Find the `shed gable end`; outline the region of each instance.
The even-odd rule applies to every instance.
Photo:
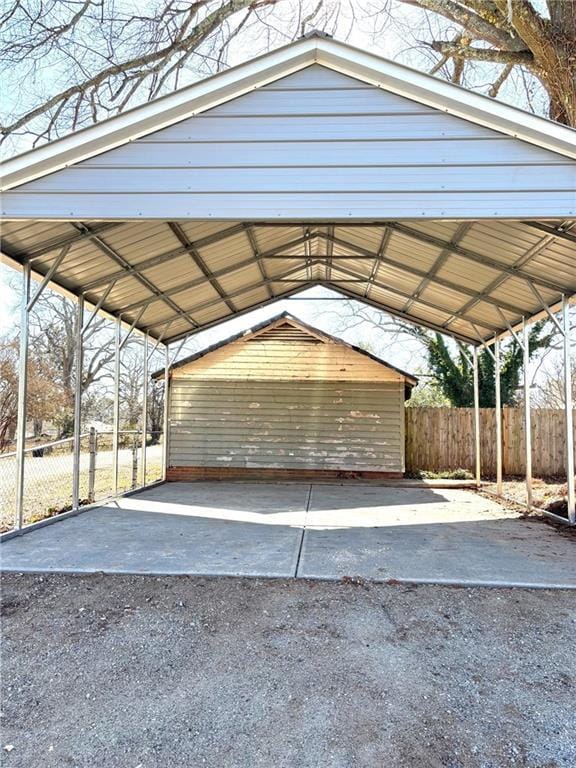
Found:
[[[210,351],[206,355],[174,369],[171,375],[175,379],[232,380],[291,380],[387,382],[404,382],[404,376],[397,371],[342,343],[318,335],[291,321],[283,321],[264,328],[257,332]]]

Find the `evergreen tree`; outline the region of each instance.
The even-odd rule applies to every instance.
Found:
[[[441,391],[453,407],[472,407],[474,403],[473,390],[473,370],[461,346],[456,356],[452,354],[444,336],[440,334],[418,329],[414,331],[425,345],[430,369],[436,380]],[[514,339],[501,346],[500,358],[501,368],[501,398],[504,405],[514,405],[523,365],[523,351]],[[495,406],[495,363],[490,353],[483,348],[479,354],[479,391],[480,407],[490,408]],[[547,348],[550,344],[553,334],[543,335],[545,320],[533,325],[529,334],[529,353],[531,357],[538,349]]]

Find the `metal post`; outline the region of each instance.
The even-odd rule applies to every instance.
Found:
[[[88,499],[91,504],[95,499],[95,480],[96,462],[97,440],[95,428],[91,426],[89,433],[89,461],[88,484]]]
[[[500,341],[497,337],[494,346],[495,378],[495,409],[496,431],[496,477],[497,495],[502,496],[502,416],[501,393],[501,383],[500,376],[501,372],[500,359]]]
[[[565,408],[566,444],[567,502],[569,523],[576,524],[575,476],[573,422],[572,379],[571,362],[569,304],[565,296],[563,297],[562,306],[564,361]]]
[[[121,319],[119,316],[116,322],[115,345],[114,378],[113,420],[112,451],[112,492],[115,497],[118,493],[118,458],[119,436],[119,406],[120,398],[119,394],[120,380],[120,360],[121,348],[120,344],[121,338]]]
[[[525,459],[526,481],[526,499],[527,509],[530,510],[532,506],[532,446],[531,423],[530,385],[529,378],[529,364],[530,356],[527,323],[524,320],[523,327],[523,357],[524,379],[524,419],[525,441]]]
[[[475,345],[473,348],[473,375],[474,397],[474,429],[475,451],[475,472],[476,486],[479,490],[481,486],[481,466],[480,443],[480,416],[479,393],[479,381],[478,358],[478,349]]]
[[[148,426],[148,331],[143,337],[143,390],[142,413],[142,437],[141,470],[141,486],[146,486],[146,454],[147,446],[146,446]]]
[[[168,456],[168,426],[169,404],[169,372],[170,368],[169,349],[168,345],[165,345],[164,387],[163,421],[163,428],[162,463],[162,478],[165,482],[166,478]]]
[[[78,509],[80,501],[80,464],[81,442],[81,410],[82,388],[83,358],[83,340],[82,331],[84,311],[84,296],[78,296],[76,318],[75,365],[74,422],[73,455],[72,500],[72,509]]]
[[[17,465],[16,472],[16,495],[15,526],[18,530],[22,528],[23,522],[24,489],[25,449],[27,406],[28,360],[29,334],[29,314],[27,308],[30,296],[31,267],[30,262],[26,262],[23,267],[23,278],[21,302],[21,319],[19,357],[18,400],[17,415],[16,440]]]
[[[131,488],[134,489],[137,487],[138,475],[138,435],[134,434],[132,442],[132,473]]]

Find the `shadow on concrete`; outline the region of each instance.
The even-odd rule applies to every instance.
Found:
[[[498,583],[554,585],[576,585],[573,542],[537,521],[521,520],[495,503],[469,491],[455,490],[440,492],[427,489],[395,489],[294,485],[258,487],[254,495],[249,484],[209,484],[189,497],[188,490],[170,484],[129,496],[2,543],[0,550],[2,567],[7,570],[216,575],[294,576],[331,579],[357,575],[367,579],[457,583]]]

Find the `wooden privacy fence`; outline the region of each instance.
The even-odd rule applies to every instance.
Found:
[[[419,470],[440,471],[462,468],[474,469],[474,410],[470,408],[430,408],[408,407],[406,411],[406,472],[414,472]],[[563,410],[533,409],[531,413],[532,423],[532,452],[533,472],[534,476],[565,476],[566,455],[565,418]],[[523,408],[504,408],[502,421],[503,447],[503,473],[510,475],[521,475],[525,472],[524,413]],[[492,475],[496,473],[495,452],[495,409],[480,409],[482,474]]]

